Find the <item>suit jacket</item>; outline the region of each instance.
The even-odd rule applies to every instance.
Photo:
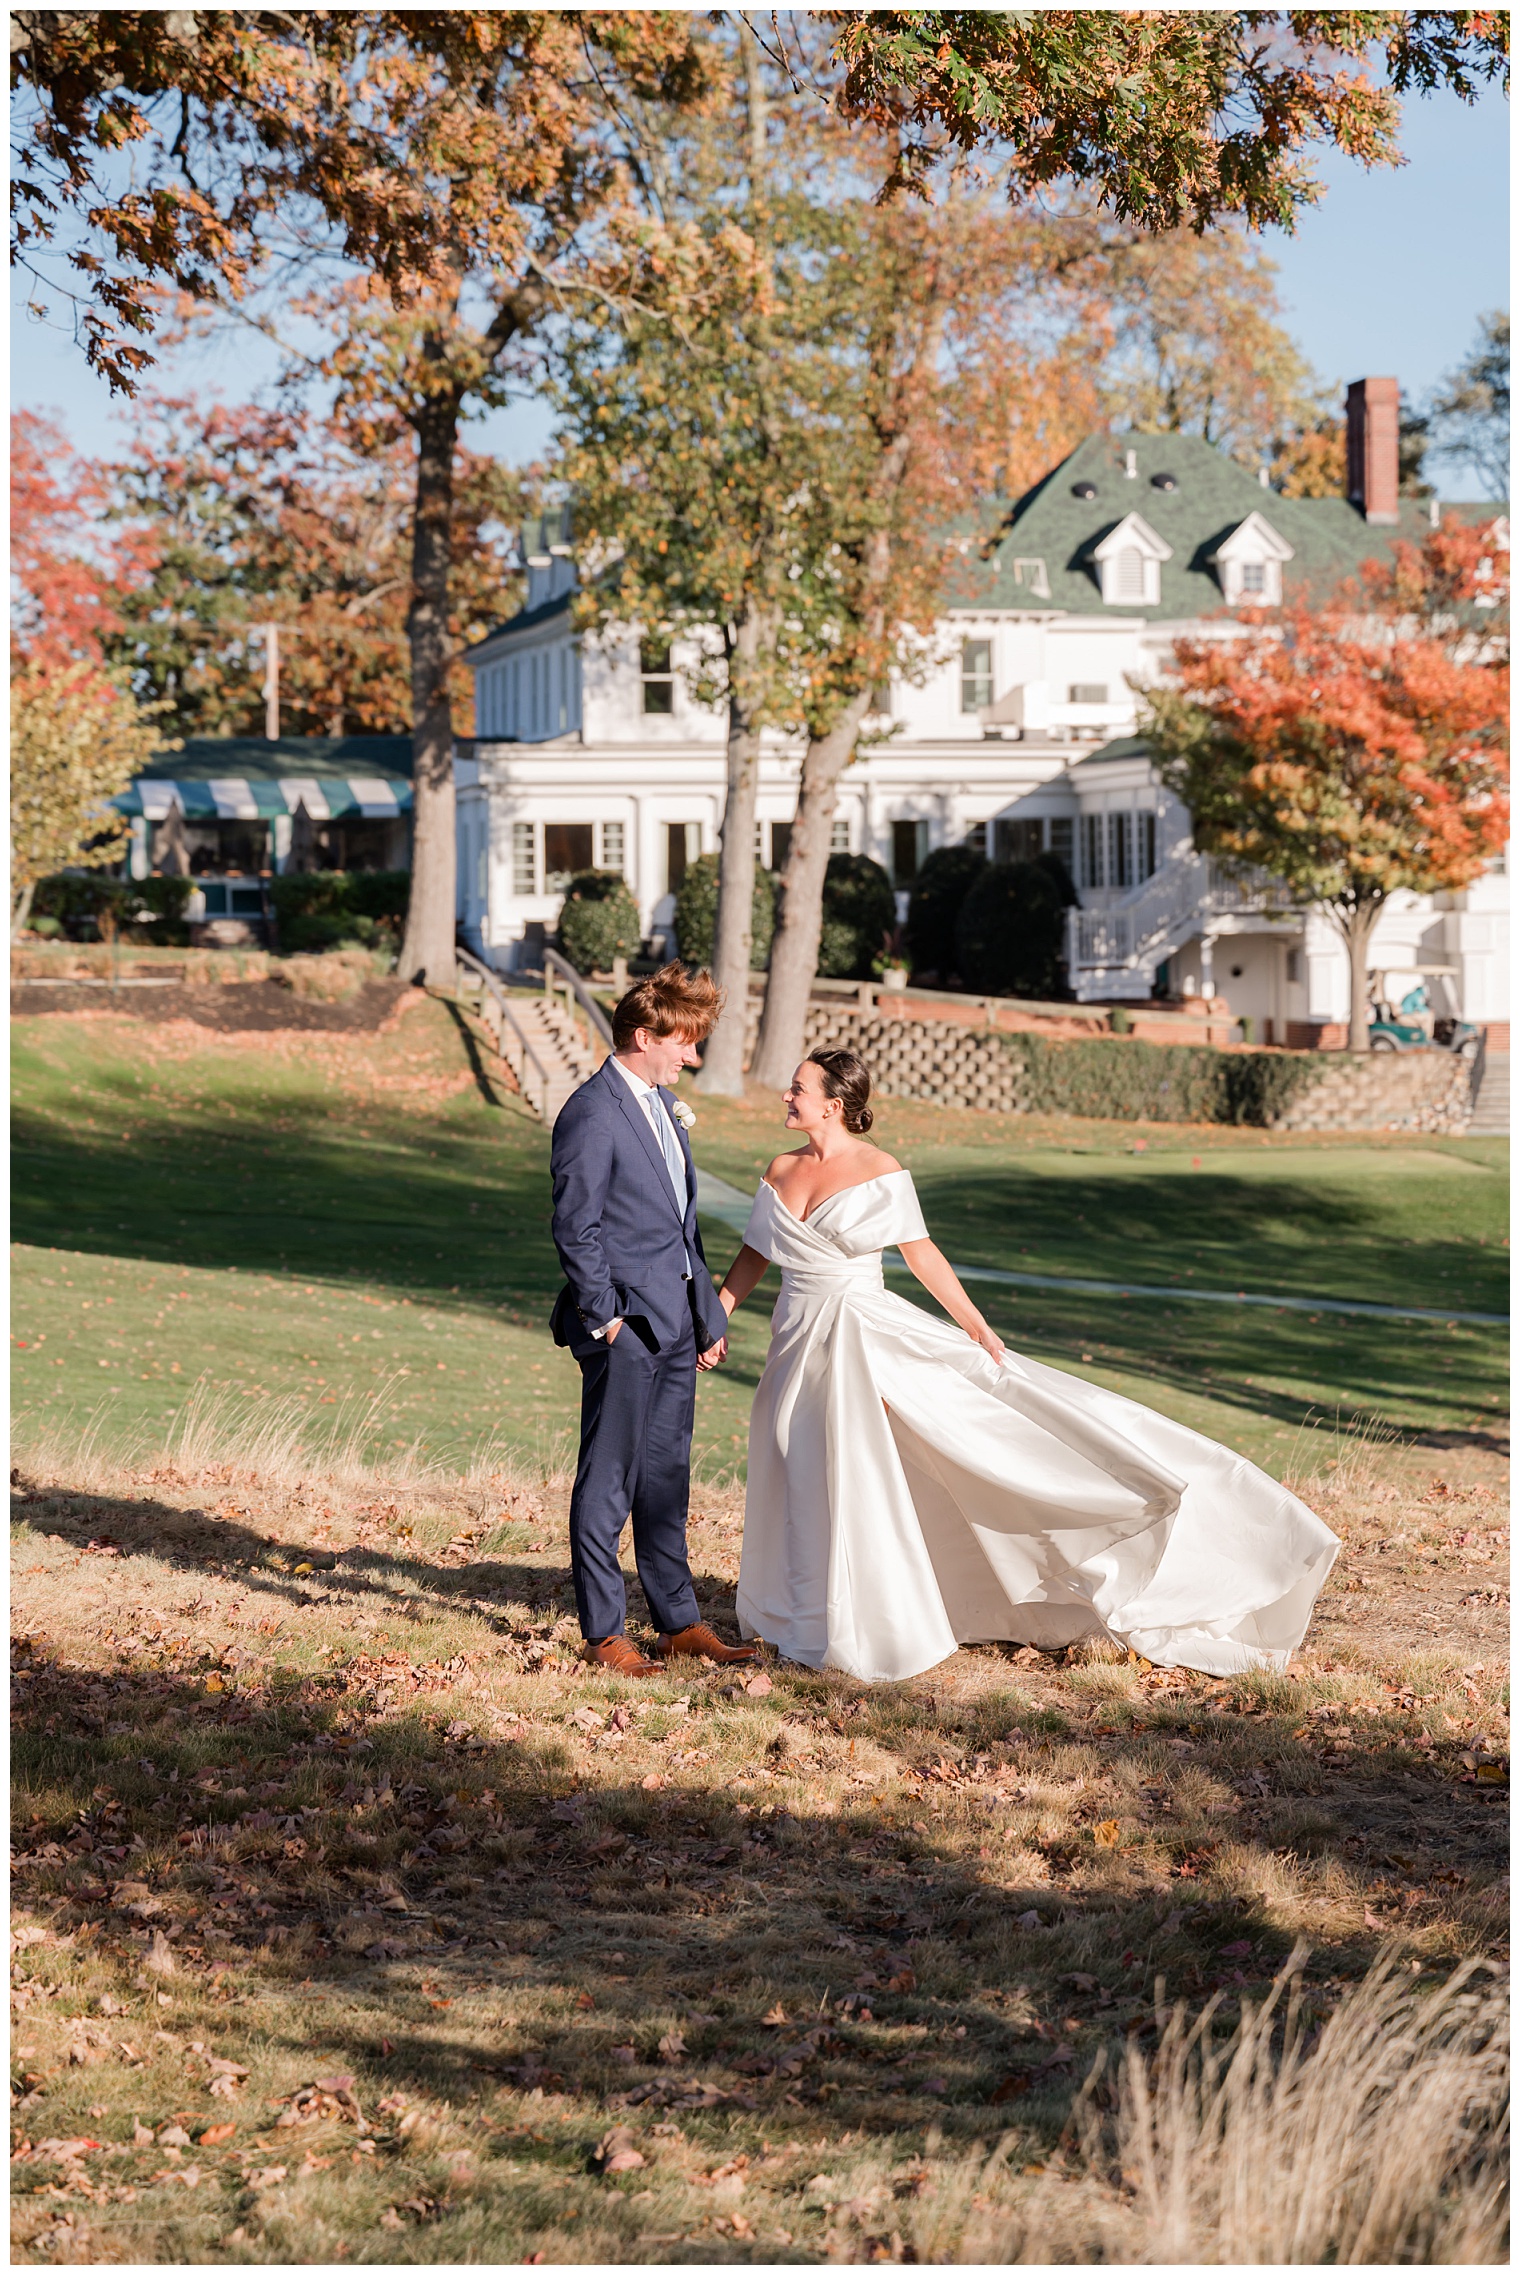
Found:
[[[664,1156],[628,1084],[610,1059],[567,1100],[556,1121],[552,1137],[553,1237],[567,1281],[550,1318],[555,1341],[583,1359],[598,1347],[588,1329],[620,1316],[650,1349],[662,1350],[677,1342],[691,1317],[699,1352],[726,1335],[728,1322],[708,1272],[697,1223],[695,1171],[686,1135],[661,1089],[654,1092],[660,1110],[669,1114],[686,1168],[685,1211],[679,1206]]]

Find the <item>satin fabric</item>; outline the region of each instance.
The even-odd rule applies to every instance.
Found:
[[[898,1170],[832,1196],[804,1223],[762,1182],[743,1239],[782,1269],[769,1354],[753,1406],[738,1613],[742,1628],[805,1665],[842,1669],[865,1680],[904,1679],[939,1663],[962,1643],[1003,1639],[1049,1648],[1104,1634],[1156,1662],[1220,1674],[1283,1666],[1301,1640],[1340,1543],[1309,1508],[1240,1455],[1117,1394],[1009,1351],[1000,1367],[960,1330],[886,1290],[882,1250],[928,1236],[909,1173]]]

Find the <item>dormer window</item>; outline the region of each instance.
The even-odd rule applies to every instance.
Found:
[[[1259,512],[1253,512],[1216,547],[1213,559],[1224,597],[1229,605],[1276,606],[1282,601],[1282,566],[1293,558],[1293,549]]]
[[[644,638],[640,643],[640,660],[642,684],[642,710],[645,715],[671,716],[674,710],[674,681],[669,643]]]
[[[1172,548],[1136,513],[1129,514],[1093,548],[1093,557],[1098,569],[1103,600],[1106,605],[1151,607],[1160,604],[1160,564],[1172,557]]]

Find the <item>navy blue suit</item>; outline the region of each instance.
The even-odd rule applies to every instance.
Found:
[[[567,1280],[550,1318],[554,1340],[570,1349],[583,1371],[581,1442],[570,1511],[572,1567],[582,1631],[594,1641],[624,1632],[625,1595],[617,1544],[631,1514],[636,1565],[651,1614],[661,1632],[675,1633],[699,1619],[685,1545],[697,1354],[727,1334],[727,1319],[708,1273],[697,1223],[695,1174],[688,1143],[663,1091],[654,1092],[659,1110],[670,1116],[686,1171],[685,1207],[679,1206],[667,1163],[632,1090],[611,1059],[570,1097],[556,1121],[552,1140],[553,1236]],[[625,1323],[611,1344],[589,1332],[617,1318]]]

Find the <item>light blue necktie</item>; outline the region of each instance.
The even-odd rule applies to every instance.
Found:
[[[685,1165],[670,1117],[656,1088],[647,1091],[648,1111],[670,1175],[678,1206],[684,1221],[687,1199],[687,1182]]]

